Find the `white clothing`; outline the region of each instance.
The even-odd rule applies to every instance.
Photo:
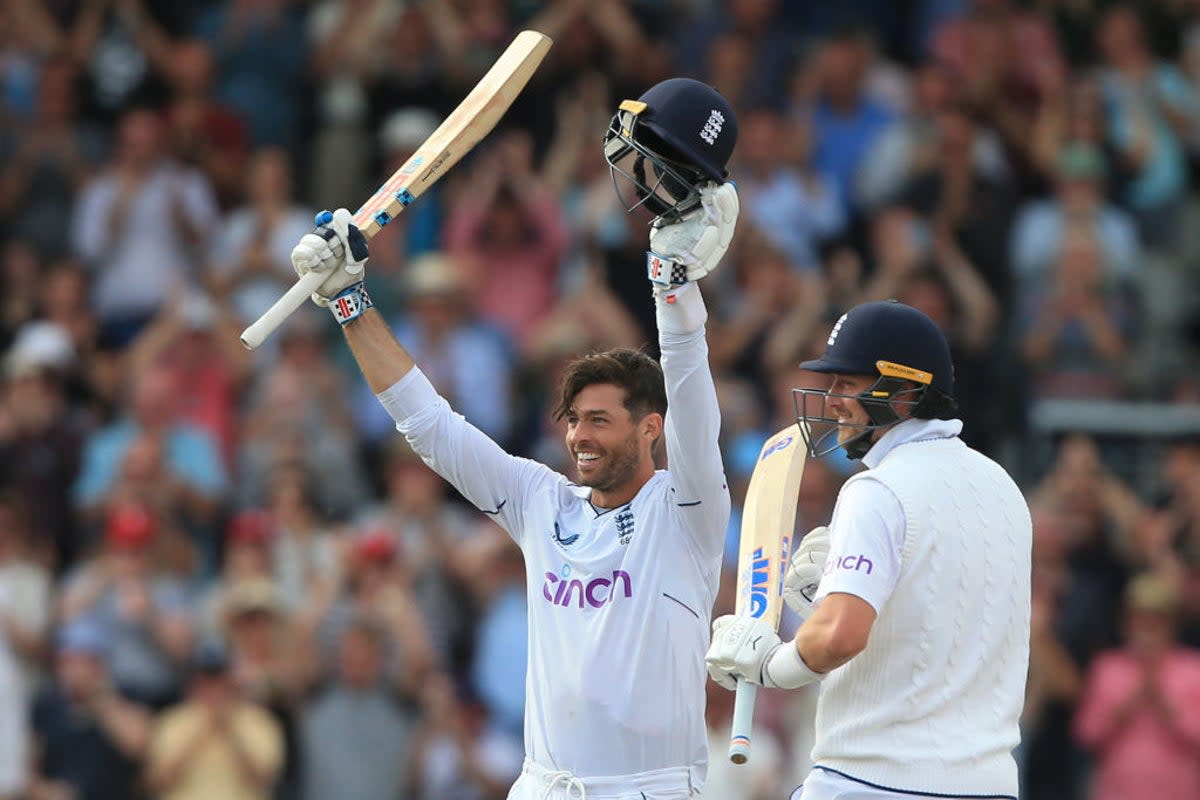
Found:
[[[907,420],[892,428],[862,459],[869,469],[850,478],[839,495],[831,524],[831,549],[817,602],[832,592],[846,592],[863,598],[879,612],[865,651],[829,674],[820,686],[813,763],[882,789],[953,796],[1017,797],[1017,768],[1011,752],[1019,742],[1018,721],[1023,702],[1029,643],[1031,527],[1029,512],[1020,490],[1002,468],[958,439],[959,421]]]
[[[264,236],[258,213],[252,208],[244,207],[230,213],[222,223],[215,237],[209,256],[210,267],[215,273],[224,275],[237,270],[250,247],[262,243],[275,270],[270,274],[258,274],[234,288],[229,301],[236,316],[248,323],[254,321],[276,301],[295,281],[295,274],[290,260],[292,247],[302,237],[313,229],[313,213],[305,208],[291,207]]]
[[[24,790],[27,777],[28,759],[28,736],[26,728],[28,716],[28,697],[17,656],[0,633],[0,796],[17,795]],[[0,614],[9,613],[6,607],[8,598],[4,586],[0,583]]]
[[[867,784],[827,770],[814,769],[797,789],[790,796],[789,800],[920,800],[924,798],[931,800],[936,796],[908,793],[901,794]],[[937,800],[974,800],[968,796],[936,795]]]
[[[197,253],[179,234],[173,215],[177,203],[192,225],[199,229],[203,237],[216,221],[217,211],[214,196],[207,179],[196,170],[165,162],[144,180],[131,199],[119,230],[113,230],[111,224],[114,206],[119,202],[120,185],[117,174],[111,171],[97,178],[83,189],[77,201],[72,222],[71,240],[76,252],[93,268],[95,309],[102,319],[156,312],[176,291],[195,283]]]
[[[685,335],[659,334],[668,401],[665,432],[669,469],[657,471],[628,504],[607,510],[590,504],[590,491],[542,464],[508,454],[449,407],[417,368],[378,396],[418,454],[477,507],[492,516],[521,547],[526,562],[529,627],[525,744],[527,757],[546,770],[564,770],[583,779],[683,768],[696,789],[702,784],[707,762],[704,659],[730,506],[718,445],[720,418],[703,329]]]
[[[690,771],[684,767],[669,768],[627,775],[597,776],[582,779],[565,770],[549,770],[526,759],[520,776],[507,795],[507,800],[684,800],[701,794],[690,783]]]

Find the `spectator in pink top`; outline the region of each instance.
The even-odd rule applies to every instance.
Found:
[[[568,229],[555,195],[548,191],[532,166],[532,141],[526,133],[512,131],[481,157],[447,221],[446,248],[462,261],[481,316],[503,328],[523,350],[530,335],[555,307],[558,294],[558,270],[568,246]]]
[[[1075,734],[1081,745],[1092,752],[1096,760],[1089,800],[1152,800],[1200,798],[1200,652],[1180,645],[1175,638],[1179,596],[1169,582],[1155,574],[1145,574],[1132,580],[1126,594],[1126,646],[1099,656],[1091,666],[1075,720]]]

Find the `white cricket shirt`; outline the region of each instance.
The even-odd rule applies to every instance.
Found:
[[[850,478],[839,494],[830,526],[830,552],[815,602],[836,591],[857,595],[872,605],[878,614],[865,650],[829,674],[820,685],[813,756],[815,768],[899,796],[918,794],[946,797],[1016,798],[1017,768],[1011,752],[1018,743],[1029,651],[1031,526],[1028,508],[1019,489],[1000,466],[958,440],[960,421],[906,420],[888,431],[862,459],[869,469]]]
[[[711,610],[716,594],[730,503],[718,446],[720,415],[709,367],[704,329],[686,336],[659,334],[669,407],[664,426],[669,469],[657,471],[628,504],[612,509],[595,508],[589,501],[590,491],[536,461],[511,456],[451,408],[416,368],[379,397],[417,453],[479,509],[492,516],[522,548],[526,565],[529,626],[525,745],[528,758],[545,768],[569,771],[580,778],[627,775],[672,767],[689,769],[694,787],[702,785],[707,761],[704,685]]]

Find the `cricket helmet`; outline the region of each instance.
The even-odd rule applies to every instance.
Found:
[[[860,458],[870,449],[872,431],[892,426],[903,419],[896,410],[906,406],[914,412],[921,403],[939,399],[952,410],[954,381],[952,359],[948,342],[943,333],[929,317],[917,309],[894,300],[863,303],[842,315],[830,333],[824,354],[820,358],[800,363],[801,369],[828,374],[877,376],[875,382],[861,393],[852,396],[816,389],[793,389],[793,400],[811,455],[821,456],[843,445],[851,458]],[[866,424],[841,421],[826,410],[830,397],[856,400],[870,419]],[[839,445],[837,438],[838,428],[859,428],[861,433]]]
[[[700,189],[708,182],[722,183],[727,175],[727,164],[736,143],[738,130],[734,111],[728,102],[712,87],[690,78],[673,78],[658,83],[636,100],[623,100],[613,118],[604,140],[604,151],[617,191],[628,211],[643,205],[656,216],[677,219],[700,205]]]

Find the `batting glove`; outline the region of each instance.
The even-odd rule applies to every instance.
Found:
[[[791,557],[789,567],[784,580],[783,597],[786,604],[802,618],[807,619],[813,613],[813,604],[830,550],[829,528],[822,526],[814,529],[804,536]]]
[[[729,182],[718,185],[710,182],[701,191],[701,207],[691,212],[678,221],[665,225],[661,218],[655,220],[650,233],[650,249],[647,255],[648,277],[658,287],[675,287],[687,282],[697,281],[716,268],[729,246],[733,236],[739,211],[739,201],[734,184]]]
[[[792,689],[822,679],[824,675],[814,672],[804,663],[794,642],[783,642],[773,628],[765,620],[741,615],[727,615],[714,620],[712,643],[706,657],[710,677],[726,689],[735,690],[737,678],[770,688]]]
[[[774,629],[764,619],[740,615],[725,615],[714,620],[712,642],[706,657],[709,674],[715,682],[728,689],[736,689],[736,679],[741,678],[756,684],[763,685],[763,667],[773,651],[781,645],[781,639]]]
[[[361,288],[365,275],[365,264],[369,256],[366,238],[352,221],[352,214],[344,207],[333,212],[323,211],[316,215],[316,230],[302,237],[292,251],[291,260],[296,273],[301,277],[310,272],[328,273],[327,277],[310,298],[318,305],[330,308],[343,324],[358,315],[371,304]],[[335,299],[347,302],[334,303]]]

